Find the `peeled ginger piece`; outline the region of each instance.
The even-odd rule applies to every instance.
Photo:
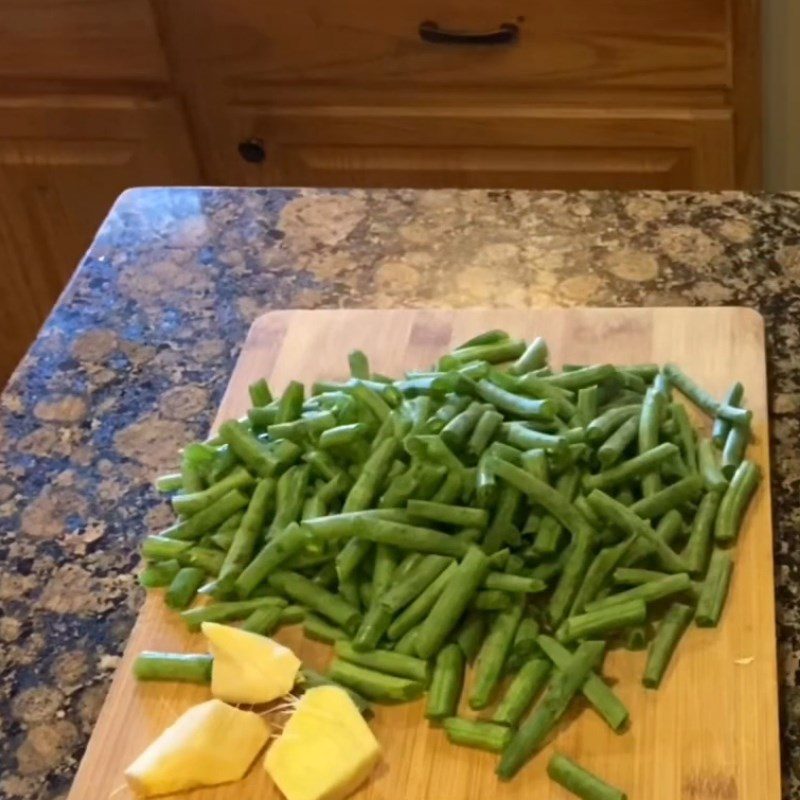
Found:
[[[294,685],[301,663],[291,650],[268,637],[218,623],[203,622],[201,628],[208,641],[213,660],[211,683],[211,692],[217,698],[233,703],[265,703],[287,694]]]
[[[267,772],[288,800],[341,800],[355,790],[369,775],[380,757],[380,746],[374,735],[351,699],[343,689],[333,686],[321,686],[307,690],[299,701],[296,710],[286,724],[281,735],[272,744],[265,757],[264,765]]]
[[[256,713],[237,709],[217,699],[212,699],[189,709],[162,733],[125,771],[125,777],[130,787],[136,794],[146,797],[228,782],[241,779],[269,738],[270,728],[266,721]]]

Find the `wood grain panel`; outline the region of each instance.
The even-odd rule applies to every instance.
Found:
[[[171,102],[95,96],[75,98],[41,97],[0,98],[0,271],[5,285],[0,301],[0,387],[35,336],[119,192],[138,184],[197,183],[198,176],[193,152],[178,108]]]
[[[16,80],[18,89],[20,79],[40,79],[60,82],[121,80],[151,82],[167,82],[168,74],[151,7],[147,0],[0,0],[0,85],[4,78]]]
[[[237,182],[250,185],[371,186],[436,186],[557,189],[648,189],[734,188],[733,123],[729,112],[684,108],[672,109],[577,107],[439,106],[369,107],[344,105],[303,107],[289,104],[277,107],[234,106],[231,110],[233,131],[216,154],[221,163],[220,174],[237,174]],[[265,158],[261,164],[246,163],[238,154],[236,142],[253,138],[264,142]]]
[[[730,87],[731,76],[727,40],[729,32],[728,0],[596,0],[590,4],[582,0],[495,0],[408,0],[385,4],[356,0],[331,3],[326,0],[297,0],[291,3],[254,3],[250,0],[155,0],[174,34],[173,47],[204,73],[216,73],[230,91],[241,91],[249,85],[314,83],[323,85],[472,86],[580,85],[626,87]],[[495,29],[503,23],[517,24],[520,33],[516,44],[491,46],[429,44],[419,37],[419,24],[431,20],[446,29],[477,32]]]
[[[766,477],[743,524],[730,598],[721,626],[715,630],[691,629],[681,644],[680,654],[658,692],[646,691],[640,684],[644,653],[614,652],[604,670],[631,711],[632,727],[625,735],[615,735],[587,708],[559,730],[555,746],[639,799],[666,800],[778,800],[780,795],[773,572],[763,320],[747,309],[535,309],[528,311],[293,311],[270,313],[255,322],[234,372],[215,424],[243,412],[247,405],[247,383],[265,371],[279,391],[291,378],[335,378],[346,374],[346,352],[356,347],[366,350],[376,370],[389,373],[430,363],[443,349],[487,328],[502,327],[520,336],[545,335],[556,362],[676,360],[715,394],[721,394],[735,376],[746,384],[748,405],[753,409],[755,442],[751,455],[763,468]],[[565,800],[566,794],[546,778],[544,768],[553,743],[511,783],[501,784],[494,777],[495,756],[448,745],[441,731],[426,726],[421,702],[378,710],[373,728],[383,745],[383,761],[368,784],[353,796],[359,800],[460,800],[492,797],[498,800]],[[156,595],[148,598],[130,640],[68,800],[130,797],[122,787],[122,770],[152,738],[188,706],[209,696],[206,688],[136,685],[130,674],[131,661],[142,648],[194,651],[203,648],[201,635],[190,635]],[[196,800],[238,800],[242,797],[279,798],[258,762],[244,782],[182,795]],[[325,664],[330,648],[304,640],[296,628],[277,636],[318,668]]]

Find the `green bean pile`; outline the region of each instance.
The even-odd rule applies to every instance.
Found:
[[[293,380],[276,400],[263,379],[250,387],[252,406],[245,419],[224,421],[216,437],[184,448],[180,473],[159,478],[158,489],[170,493],[178,522],[144,541],[142,585],[166,588],[166,600],[195,631],[204,620],[242,621],[245,629],[263,634],[302,620],[306,636],[334,644],[335,658],[325,679],[344,686],[362,701],[405,702],[427,693],[427,715],[454,742],[501,753],[497,773],[508,780],[535,754],[575,697],[581,693],[615,732],[627,725],[628,711],[598,673],[607,648],[648,649],[643,684],[658,688],[687,625],[714,627],[720,620],[732,573],[731,549],[760,476],[757,464],[745,459],[752,414],[741,405],[743,389],[737,382],[719,402],[673,365],[566,365],[560,373],[550,370],[546,343],[540,338],[529,344],[496,330],[477,336],[441,358],[434,368],[395,380],[372,372],[363,352],[350,354],[350,380],[316,382],[307,396],[303,385]],[[207,680],[207,661],[144,654],[137,673],[143,679]],[[624,796],[560,756],[550,772],[593,798]],[[714,420],[710,439],[697,433],[674,389]],[[467,702],[481,719],[462,719],[458,714],[467,665],[474,665]],[[199,593],[211,601],[188,608]]]

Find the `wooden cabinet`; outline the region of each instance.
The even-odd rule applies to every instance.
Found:
[[[97,228],[120,192],[134,185],[196,182],[197,176],[194,156],[182,119],[173,100],[152,101],[110,96],[50,97],[34,96],[0,99],[0,261],[4,291],[0,300],[0,385],[27,347],[81,258]]]
[[[313,0],[260,4],[247,0],[155,0],[175,67],[177,85],[185,94],[205,169],[213,182],[254,185],[437,186],[465,187],[719,189],[759,184],[758,129],[757,57],[748,37],[759,37],[754,0],[558,0],[399,0],[395,3]]]
[[[0,386],[30,341],[118,193],[132,185],[188,183],[243,185],[474,187],[552,189],[696,189],[757,188],[760,184],[760,0],[433,0],[291,0],[0,0],[0,277],[6,290],[0,297]]]
[[[247,107],[234,110],[235,127],[249,142],[260,141],[265,159],[251,164],[240,157],[234,138],[219,150],[223,155],[222,170],[242,185],[403,186],[435,186],[564,189],[640,188],[673,189],[688,187],[725,188],[733,185],[733,126],[729,111],[673,110],[657,113],[647,109],[455,107],[439,106],[433,109],[421,106],[369,107],[281,107],[256,110]]]
[[[20,80],[29,83],[50,81],[57,82],[61,91],[73,92],[83,87],[75,82],[95,85],[112,81],[135,83],[164,83],[169,79],[166,59],[161,47],[152,10],[146,0],[0,0],[0,87],[18,88]]]

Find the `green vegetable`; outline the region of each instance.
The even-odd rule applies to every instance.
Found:
[[[714,421],[711,438],[712,442],[719,447],[723,447],[728,437],[731,426],[730,422],[718,416]],[[735,382],[728,391],[722,401],[724,405],[737,407],[740,406],[744,393],[744,386],[739,382]]]
[[[427,686],[430,678],[430,672],[427,662],[415,657],[382,650],[374,650],[370,652],[361,652],[354,649],[350,643],[340,638],[335,644],[334,648],[338,657],[346,661],[384,673],[409,678]]]
[[[548,348],[544,338],[538,337],[527,346],[525,350],[515,362],[508,368],[508,372],[513,375],[521,375],[545,366],[548,359]]]
[[[519,728],[503,751],[501,759],[496,771],[501,780],[510,780],[525,763],[539,750],[547,736],[567,709],[572,699],[583,685],[587,677],[603,655],[605,645],[601,642],[586,641],[582,643],[561,669],[555,671],[549,681],[544,696],[525,723]]]
[[[357,628],[360,620],[359,611],[340,597],[316,585],[300,574],[285,571],[273,573],[268,580],[271,587],[281,593],[315,611],[340,627],[349,635],[353,634]]]
[[[416,643],[418,655],[424,659],[429,659],[437,652],[456,625],[488,573],[490,565],[489,558],[477,548],[471,546],[449,580],[427,616],[421,624]]]
[[[748,410],[718,402],[696,384],[674,364],[667,364],[664,370],[671,383],[683,394],[702,410],[711,416],[721,418],[732,424],[749,425],[753,413]]]
[[[477,710],[485,708],[491,701],[495,690],[502,676],[507,659],[513,645],[516,632],[522,617],[523,604],[518,601],[505,610],[497,614],[490,626],[477,657],[472,686],[469,698],[470,707]]]
[[[481,613],[477,611],[471,611],[465,617],[455,637],[455,640],[461,649],[468,664],[472,664],[480,648],[485,636],[488,625],[487,615]]]
[[[457,710],[459,699],[463,688],[466,660],[461,648],[456,642],[443,646],[437,655],[429,690],[426,709],[426,718],[438,720],[454,716]]]
[[[693,608],[676,602],[668,610],[659,625],[654,639],[650,646],[642,684],[648,688],[658,688],[661,682],[678,643],[693,617]]]
[[[331,665],[327,677],[369,699],[377,702],[396,703],[407,702],[417,698],[422,694],[424,687],[422,683],[406,678],[382,673],[337,658]]]
[[[239,490],[231,490],[192,516],[179,522],[163,531],[161,535],[168,538],[184,541],[195,540],[218,527],[239,510],[248,505],[248,497]]]
[[[235,587],[240,597],[244,598],[249,596],[258,585],[290,558],[314,542],[314,537],[307,527],[294,523],[286,527],[270,539],[262,549],[235,580]]]
[[[579,615],[568,618],[558,630],[557,635],[560,642],[565,643],[594,636],[600,636],[632,626],[641,624],[646,620],[647,608],[644,601],[639,597],[626,602],[616,603]]]
[[[181,613],[182,617],[191,631],[199,630],[202,622],[223,622],[244,619],[257,609],[268,606],[276,606],[281,607],[286,605],[286,601],[278,597],[268,596],[249,600],[215,603],[190,609]]]
[[[712,554],[706,578],[702,586],[697,604],[696,619],[698,627],[716,627],[719,621],[726,601],[733,568],[733,563],[728,552],[717,550]]]
[[[157,489],[168,493],[178,518],[172,528],[143,540],[141,584],[166,587],[166,602],[184,610],[198,593],[202,602],[181,614],[193,631],[205,620],[238,623],[249,632],[268,636],[281,626],[304,622],[306,635],[332,644],[338,653],[328,681],[383,702],[403,702],[420,696],[432,675],[426,714],[454,740],[503,752],[497,772],[506,780],[542,745],[575,694],[582,693],[611,728],[619,731],[629,719],[627,710],[594,668],[607,642],[584,640],[595,637],[636,649],[650,648],[644,683],[658,685],[695,603],[697,625],[717,625],[731,580],[731,554],[711,550],[734,542],[760,474],[748,457],[750,412],[741,407],[742,387],[736,383],[720,403],[673,365],[565,365],[560,372],[548,365],[544,339],[527,344],[501,331],[488,331],[441,357],[433,367],[394,378],[373,374],[365,352],[351,352],[349,379],[315,382],[308,395],[302,383],[291,380],[276,401],[264,379],[250,386],[252,406],[244,417],[223,423],[217,436],[187,445],[181,453],[181,473],[157,480]],[[467,664],[477,660],[466,700],[480,710],[502,695],[490,722],[457,718]],[[711,439],[697,434],[685,405],[671,400],[672,385],[715,419]],[[528,711],[546,680],[549,686],[537,705]]]
[[[202,684],[209,684],[211,679],[212,656],[207,654],[183,654],[142,651],[136,658],[133,665],[133,672],[136,679],[140,681],[161,681]]]
[[[571,792],[584,800],[627,800],[627,794],[609,785],[562,754],[557,753],[551,758],[547,768],[548,775],[555,781]]]
[[[687,569],[691,575],[698,576],[705,573],[711,553],[713,542],[713,529],[722,497],[721,493],[714,491],[709,491],[703,497],[693,520],[689,539],[682,553]]]
[[[550,674],[551,668],[549,661],[539,658],[532,658],[524,663],[509,685],[501,701],[498,705],[492,717],[493,722],[514,727],[518,724],[541,690]]]
[[[741,521],[749,503],[760,481],[760,469],[755,463],[745,460],[738,466],[729,486],[721,501],[715,522],[714,537],[717,542],[725,544],[734,542],[738,536]]]
[[[619,732],[629,719],[629,712],[610,687],[597,675],[593,672],[589,672],[581,688],[582,693],[597,712],[612,729]],[[568,665],[573,654],[554,638],[541,634],[538,639],[539,646],[556,668],[562,670]]]
[[[203,584],[205,580],[205,571],[196,567],[183,567],[177,573],[171,582],[165,594],[165,602],[171,608],[180,610],[188,607],[194,598],[198,590]]]
[[[485,528],[488,524],[488,512],[483,509],[450,505],[430,501],[414,500],[409,500],[407,504],[407,510],[412,517],[460,527]]]
[[[651,602],[683,592],[688,591],[691,587],[691,581],[687,573],[677,573],[679,574],[666,575],[660,579],[648,581],[626,591],[609,595],[601,599],[595,600],[585,606],[587,612],[593,612],[629,603],[631,601],[640,600]]]
[[[347,633],[337,626],[332,624],[318,616],[314,614],[307,614],[303,622],[303,629],[306,637],[325,643],[332,644],[340,640],[349,638]]]
[[[452,717],[444,720],[443,725],[448,740],[455,744],[497,752],[503,751],[508,745],[512,737],[512,731],[507,727],[492,723],[469,720],[456,717]]]
[[[138,578],[140,585],[148,589],[168,586],[181,568],[179,561],[176,559],[172,559],[150,564],[149,564],[141,571]]]

